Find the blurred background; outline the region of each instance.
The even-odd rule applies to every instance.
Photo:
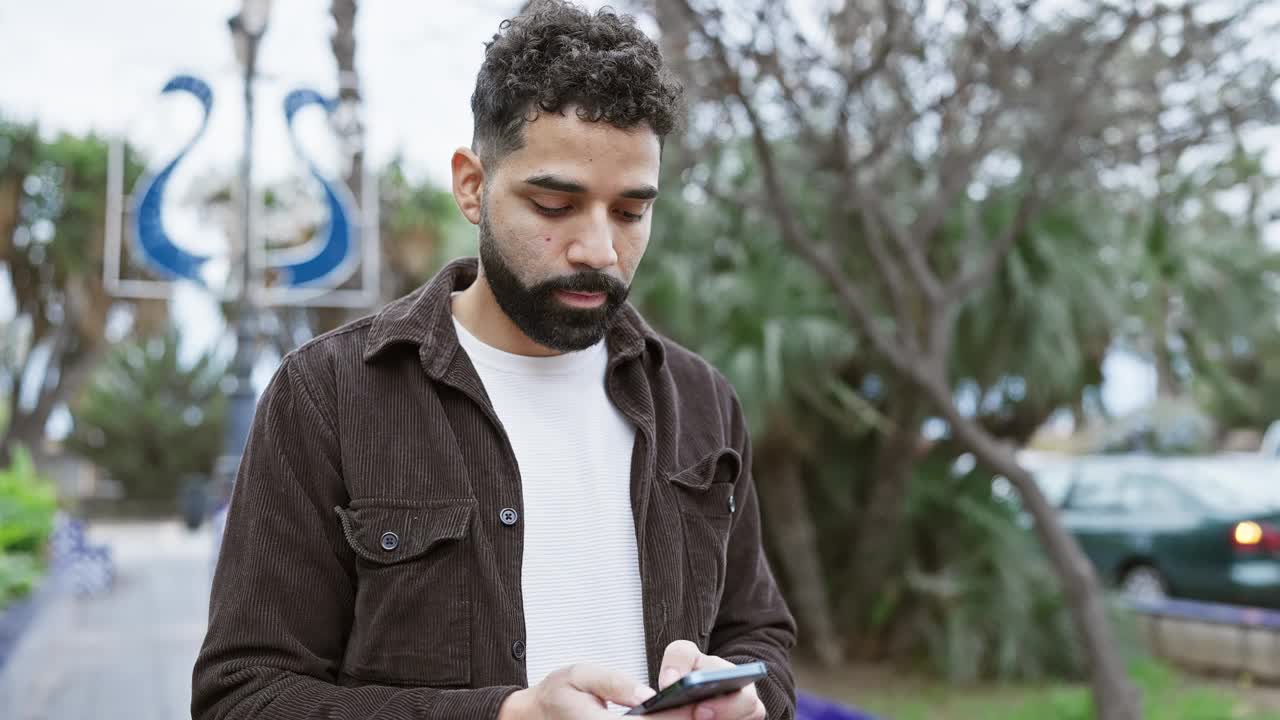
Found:
[[[1280,423],[1280,53],[1280,1],[618,0],[659,43],[689,92],[688,119],[664,150],[664,193],[631,298],[654,326],[707,358],[734,382],[750,419],[768,553],[802,630],[797,656],[804,717],[1280,719]],[[203,636],[209,583],[233,473],[256,397],[285,352],[414,289],[451,258],[476,253],[475,236],[448,194],[450,154],[471,139],[469,99],[486,40],[525,4],[514,1],[209,0],[202,2],[48,0],[0,5],[0,676],[0,716],[7,718],[176,718],[189,716],[191,665]]]

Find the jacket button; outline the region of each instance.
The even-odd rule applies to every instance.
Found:
[[[399,538],[397,534],[388,530],[381,536],[380,543],[384,551],[394,551],[399,545]]]
[[[515,509],[509,508],[503,508],[500,512],[500,520],[505,526],[512,526],[518,521],[518,515]]]
[[[524,642],[520,640],[517,640],[512,643],[511,649],[513,657],[518,660],[523,659],[526,653],[526,647]]]

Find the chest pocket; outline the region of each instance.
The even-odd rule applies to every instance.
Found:
[[[686,595],[685,610],[678,619],[685,638],[694,641],[705,651],[714,624],[725,582],[727,566],[726,557],[729,534],[736,509],[735,488],[741,469],[741,456],[733,448],[723,448],[707,455],[693,466],[670,475],[668,479],[675,489],[684,529],[687,567],[686,586],[691,590]]]
[[[474,508],[474,500],[425,502],[378,498],[353,500],[350,506],[335,508],[347,541],[357,556],[357,584],[354,614],[343,671],[361,679],[401,684],[421,684],[435,687],[464,686],[470,682],[470,636],[471,622],[466,539]]]

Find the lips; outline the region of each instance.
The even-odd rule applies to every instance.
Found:
[[[556,292],[561,300],[567,304],[578,307],[597,307],[604,303],[608,297],[607,293],[584,293],[561,290]]]

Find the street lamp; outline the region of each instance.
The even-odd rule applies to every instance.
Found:
[[[236,58],[242,70],[244,110],[243,144],[239,172],[239,210],[241,249],[241,279],[235,304],[235,324],[236,348],[226,388],[230,397],[223,451],[214,470],[215,476],[223,488],[229,488],[237,470],[249,432],[257,400],[252,384],[252,377],[259,320],[253,297],[254,273],[252,254],[255,241],[252,224],[253,193],[252,188],[252,166],[254,123],[254,91],[259,45],[267,26],[272,0],[242,0],[241,11],[227,21],[232,34]]]

